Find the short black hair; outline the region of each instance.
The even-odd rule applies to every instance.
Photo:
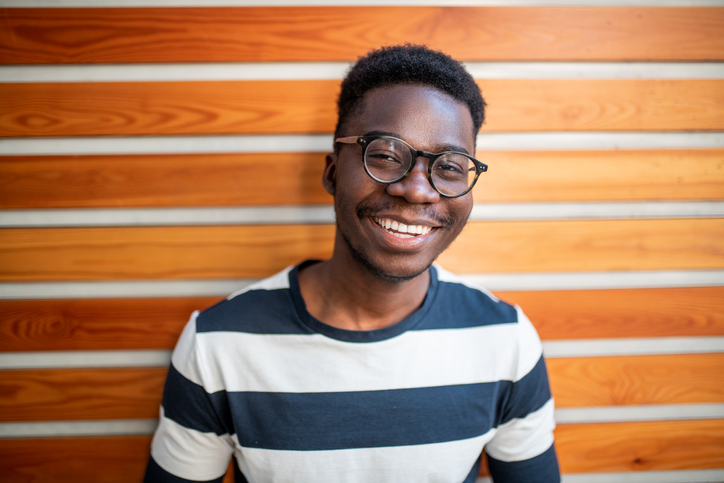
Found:
[[[485,104],[480,89],[472,77],[459,62],[444,53],[430,49],[423,45],[404,44],[406,45],[389,46],[373,50],[358,60],[348,73],[342,83],[338,103],[338,119],[334,138],[340,137],[346,121],[361,105],[364,95],[372,89],[399,85],[422,85],[436,88],[468,106],[474,125],[474,139],[483,123]]]

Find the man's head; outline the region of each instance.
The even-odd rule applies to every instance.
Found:
[[[327,155],[323,183],[328,192],[334,196],[337,225],[335,256],[364,267],[378,278],[390,281],[410,280],[423,273],[437,257],[462,231],[472,208],[472,193],[459,191],[460,197],[450,196],[445,181],[459,172],[468,177],[466,169],[457,169],[446,153],[441,164],[434,162],[438,153],[456,152],[464,159],[475,154],[475,138],[483,118],[484,102],[472,77],[455,61],[446,55],[415,46],[382,48],[361,59],[343,82],[339,103],[340,111],[335,150]],[[405,176],[380,180],[387,172],[374,176],[383,165],[389,166],[399,162],[408,163]],[[377,144],[364,144],[380,137],[384,138]],[[406,161],[397,155],[407,152]],[[400,172],[393,165],[392,172]]]
[[[398,85],[423,85],[432,87],[449,95],[467,106],[473,121],[473,136],[477,134],[484,121],[485,111],[485,104],[478,86],[472,77],[459,62],[444,53],[428,49],[426,46],[408,45],[383,47],[377,50],[373,50],[365,56],[360,58],[347,75],[342,83],[338,103],[338,119],[335,131],[335,139],[344,135],[344,128],[347,121],[361,109],[365,94],[373,89]]]

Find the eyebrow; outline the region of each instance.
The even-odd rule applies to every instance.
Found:
[[[454,151],[461,152],[466,154],[471,155],[465,147],[459,146],[451,144],[440,144],[436,146],[438,149],[435,153],[450,151]],[[407,142],[402,136],[397,133],[378,130],[373,130],[363,135],[366,136],[377,136],[377,135],[394,137],[402,140]]]

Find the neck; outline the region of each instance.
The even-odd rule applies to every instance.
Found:
[[[348,330],[375,330],[391,326],[403,320],[421,306],[425,298],[430,282],[429,269],[411,280],[392,281],[379,278],[360,262],[349,254],[340,253],[336,246],[332,259],[308,267],[299,273],[299,283],[301,292],[310,314],[328,325]]]

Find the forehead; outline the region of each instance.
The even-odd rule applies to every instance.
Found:
[[[414,85],[398,85],[374,89],[365,94],[360,112],[354,118],[350,124],[350,135],[364,135],[376,131],[397,135],[418,149],[429,151],[447,150],[451,146],[458,146],[474,154],[473,120],[468,107],[448,94],[431,87]]]

